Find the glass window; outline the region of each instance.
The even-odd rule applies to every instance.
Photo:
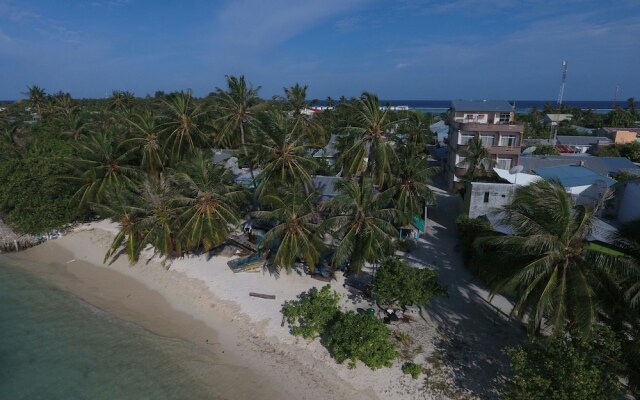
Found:
[[[484,195],[484,203],[488,203],[489,202],[489,198],[490,192],[485,192]]]
[[[469,141],[473,139],[475,135],[471,134],[461,134],[459,144],[462,145],[467,145]]]
[[[506,123],[510,122],[510,119],[511,113],[505,112],[501,112],[499,116],[499,122],[502,123]]]
[[[513,147],[517,146],[517,140],[516,135],[502,135],[500,139],[500,146],[506,146]]]
[[[510,158],[497,158],[497,168],[501,169],[508,170],[511,168],[512,159]]]
[[[488,147],[493,146],[494,142],[494,135],[482,135],[481,134],[480,139],[483,145]]]

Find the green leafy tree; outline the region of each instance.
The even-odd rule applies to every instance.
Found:
[[[327,347],[337,362],[341,363],[348,359],[350,368],[355,367],[358,360],[374,370],[382,367],[390,367],[393,360],[398,356],[394,345],[390,339],[390,330],[382,321],[365,313],[357,314],[350,311],[340,315],[328,334],[326,341]]]
[[[326,285],[319,290],[314,287],[308,291],[301,294],[297,300],[286,301],[282,308],[282,313],[291,327],[291,333],[296,336],[302,336],[306,339],[312,339],[325,333],[340,314],[338,305],[339,301],[339,296],[336,291],[331,290],[331,285]]]
[[[3,216],[3,220],[18,232],[36,234],[47,232],[72,222],[79,217],[84,216],[84,211],[69,206],[69,202],[77,188],[74,183],[59,178],[71,172],[68,166],[63,163],[59,156],[41,157],[12,158],[0,162],[0,212]]]
[[[591,400],[623,398],[620,388],[620,384],[614,370],[605,360],[619,358],[619,347],[610,349],[603,357],[603,349],[599,349],[597,345],[581,342],[566,336],[562,336],[546,340],[534,340],[533,345],[528,347],[512,348],[506,351],[510,358],[513,375],[508,398],[515,400]]]
[[[536,146],[536,148],[533,154],[538,155],[559,155],[560,153],[556,148],[555,146],[551,145],[539,145],[541,146]]]
[[[606,125],[611,127],[630,128],[635,126],[635,115],[631,113],[631,112],[619,107],[616,107],[607,114],[605,121]]]
[[[382,261],[381,265],[374,278],[373,283],[373,297],[379,304],[396,304],[402,307],[410,305],[418,305],[425,306],[429,304],[431,297],[446,295],[446,289],[439,284],[437,271],[427,268],[410,267],[405,260],[389,257]]]
[[[375,263],[394,252],[393,243],[399,234],[393,223],[397,219],[398,211],[390,205],[395,191],[389,190],[380,193],[374,188],[371,179],[364,179],[361,186],[354,180],[341,181],[336,184],[339,194],[327,204],[331,216],[324,222],[323,230],[329,230],[338,242],[332,260],[334,266],[342,266],[348,263],[348,268],[353,271],[359,273],[367,262]]]
[[[503,216],[501,223],[512,228],[515,235],[489,237],[478,239],[479,245],[486,244],[492,246],[495,255],[496,265],[502,275],[493,293],[507,287],[515,289],[517,300],[512,312],[521,318],[528,316],[530,327],[537,332],[545,320],[556,333],[563,332],[566,326],[572,331],[585,336],[589,335],[597,319],[599,296],[605,290],[615,292],[621,280],[639,275],[636,263],[629,256],[615,255],[596,246],[590,245],[587,239],[593,227],[595,214],[601,206],[577,205],[560,183],[541,180],[528,186],[517,189],[512,203],[502,209]]]

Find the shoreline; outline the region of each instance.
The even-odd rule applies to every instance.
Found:
[[[206,255],[172,260],[167,271],[154,256],[148,254],[132,267],[123,255],[108,264],[102,264],[102,259],[118,226],[102,221],[78,227],[63,237],[17,253],[3,254],[6,259],[36,262],[47,267],[27,266],[23,268],[72,293],[88,303],[122,319],[133,322],[158,335],[179,338],[190,342],[231,366],[244,369],[243,378],[234,386],[240,386],[247,378],[260,383],[259,397],[269,399],[289,397],[311,399],[392,399],[432,398],[420,390],[420,381],[415,381],[401,372],[399,366],[372,371],[362,364],[352,370],[335,362],[317,340],[311,342],[291,336],[287,327],[281,327],[280,304],[313,286],[320,287],[327,284],[294,274],[275,276],[264,273],[247,273],[233,274],[225,264],[229,257],[215,256],[208,259]],[[276,294],[276,301],[247,297],[250,290]],[[331,287],[346,296],[348,292],[335,280]],[[229,398],[246,398],[249,394],[233,391]],[[246,386],[237,390],[251,390]]]

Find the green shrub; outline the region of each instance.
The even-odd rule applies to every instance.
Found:
[[[606,349],[599,343],[583,343],[569,337],[560,337],[547,340],[534,340],[533,346],[507,349],[507,353],[510,358],[513,371],[513,377],[508,398],[515,400],[591,400],[620,398],[620,389],[618,379],[614,371],[602,360],[617,359],[616,346]],[[601,353],[607,353],[605,357],[600,357]]]
[[[393,359],[397,357],[397,352],[394,345],[390,339],[390,329],[380,320],[364,313],[358,314],[350,311],[340,315],[327,336],[326,345],[339,364],[348,359],[350,360],[349,367],[354,368],[358,359],[372,369],[391,366]]]
[[[330,285],[325,285],[319,292],[316,287],[312,288],[307,292],[300,295],[298,300],[292,300],[285,302],[282,308],[282,312],[291,327],[291,333],[296,336],[302,336],[308,340],[324,333],[328,327],[335,319],[339,313],[338,303],[339,301],[339,295],[334,291],[332,291]]]
[[[403,373],[411,375],[413,379],[417,379],[422,372],[422,365],[411,362],[406,362],[402,367],[402,371]]]
[[[409,305],[427,305],[433,295],[446,295],[446,289],[439,284],[437,272],[431,269],[410,267],[404,260],[390,257],[383,261],[373,281],[373,297],[378,303],[385,304],[396,304],[403,307]]]

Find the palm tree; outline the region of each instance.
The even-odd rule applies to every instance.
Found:
[[[132,137],[123,141],[121,145],[131,148],[140,154],[140,167],[149,174],[156,177],[163,171],[166,158],[166,154],[162,151],[161,144],[160,129],[157,123],[158,119],[151,109],[146,109],[139,112],[135,113],[126,121],[132,128]]]
[[[90,136],[86,142],[77,142],[79,157],[67,160],[77,173],[72,179],[80,182],[81,187],[74,195],[74,199],[81,208],[88,203],[102,203],[109,193],[132,186],[133,180],[138,174],[137,169],[130,164],[131,152],[127,151],[117,143],[117,139],[114,135],[104,131],[100,131]]]
[[[182,228],[178,235],[184,242],[187,249],[195,249],[202,246],[205,252],[224,242],[228,235],[231,227],[239,223],[239,206],[247,197],[247,192],[233,184],[227,168],[214,164],[201,150],[191,159],[181,166],[181,172],[176,175],[176,181],[181,186],[180,195],[174,199],[180,214],[178,219]]]
[[[137,202],[138,198],[133,191],[115,191],[107,195],[109,199],[104,204],[92,203],[92,207],[102,216],[118,222],[119,230],[104,258],[103,262],[105,262],[116,254],[116,252],[124,246],[128,259],[132,264],[138,261],[140,253],[143,247],[141,241],[143,235],[139,223],[140,219],[144,214],[144,210],[140,208]]]
[[[517,300],[512,313],[521,318],[527,316],[532,331],[540,331],[546,318],[555,333],[563,332],[565,327],[582,335],[590,333],[597,318],[599,294],[619,288],[620,281],[631,276],[639,277],[638,271],[631,258],[624,255],[616,255],[588,242],[588,237],[593,228],[595,215],[601,204],[595,206],[577,205],[559,182],[549,182],[542,180],[525,187],[519,188],[516,192],[512,204],[504,207],[501,223],[511,227],[515,235],[477,239],[477,246],[490,246],[492,252],[505,262],[495,264],[502,271],[493,294],[507,287],[517,292]]]
[[[315,160],[308,153],[309,147],[302,138],[296,134],[298,122],[289,119],[281,113],[274,111],[263,115],[260,122],[260,127],[255,143],[250,146],[256,152],[258,162],[264,167],[260,176],[261,182],[258,192],[263,193],[265,188],[284,183],[294,184],[299,183],[303,185],[308,194],[312,183],[312,174],[317,167]]]
[[[207,139],[200,127],[200,120],[204,114],[200,107],[194,104],[191,96],[181,92],[172,95],[168,100],[162,100],[168,114],[165,122],[160,126],[166,137],[164,145],[166,151],[174,162],[181,160],[185,155],[192,154],[197,146],[207,144]]]
[[[41,88],[36,85],[33,85],[28,88],[27,94],[29,98],[28,101],[30,107],[36,111],[41,118],[42,116],[43,107],[46,105],[46,93],[44,88]]]
[[[250,130],[255,121],[256,106],[260,103],[261,99],[258,97],[259,87],[254,88],[246,83],[245,78],[242,74],[239,78],[232,76],[227,76],[228,91],[217,88],[215,93],[217,113],[221,116],[217,117],[222,127],[215,141],[215,145],[230,146],[234,145],[236,135],[240,134],[240,142],[246,157],[248,153],[245,147],[247,140],[246,136],[250,133]]]
[[[139,202],[144,213],[139,220],[139,226],[142,233],[141,246],[149,244],[153,245],[156,250],[166,257],[182,254],[183,248],[183,243],[177,236],[178,223],[177,225],[178,210],[175,204],[175,199],[177,195],[177,189],[175,183],[171,177],[161,173],[158,178],[146,177],[138,189]]]
[[[402,137],[401,144],[408,149],[409,156],[412,157],[425,153],[432,134],[429,126],[431,121],[421,113],[413,112],[408,115],[408,117],[400,123],[398,132]]]
[[[313,271],[320,257],[324,244],[320,232],[318,222],[320,218],[319,213],[313,208],[313,201],[316,196],[314,193],[304,194],[299,186],[292,185],[284,192],[288,193],[284,197],[274,194],[263,196],[262,202],[269,207],[272,211],[259,211],[252,213],[258,218],[267,220],[278,224],[268,231],[264,237],[263,246],[275,252],[272,259],[272,264],[278,268],[284,268],[289,272],[297,259],[302,259],[309,265],[309,269]]]
[[[113,111],[125,111],[130,110],[133,106],[135,102],[135,95],[128,91],[113,90],[110,98],[109,109]]]
[[[63,122],[69,124],[72,120],[77,108],[70,94],[62,92],[58,92],[52,96],[53,102],[53,109],[56,113],[57,118]]]
[[[477,137],[470,140],[465,148],[460,151],[461,156],[466,158],[457,165],[457,167],[467,168],[465,175],[465,179],[472,180],[480,176],[486,175],[487,171],[491,165],[491,160],[489,150],[481,143],[483,142]]]
[[[399,234],[393,223],[396,219],[398,214],[397,210],[390,206],[394,193],[394,189],[378,192],[374,187],[371,178],[365,178],[360,186],[356,180],[345,180],[338,183],[337,187],[339,194],[326,205],[331,215],[324,223],[322,229],[330,232],[338,241],[332,260],[334,266],[339,267],[348,263],[348,268],[353,271],[359,273],[366,262],[375,263],[387,256],[393,254],[393,241]]]
[[[301,86],[297,83],[290,87],[285,87],[284,90],[286,97],[286,102],[289,109],[291,109],[291,117],[295,120],[299,135],[305,138],[308,142],[319,146],[325,144],[326,139],[322,128],[314,117],[314,115],[309,113],[310,108],[316,103],[316,99],[308,103],[306,96],[308,85]]]
[[[392,125],[388,108],[381,109],[377,96],[366,92],[349,106],[354,118],[354,124],[347,128],[349,141],[346,149],[341,153],[338,162],[343,167],[343,172],[346,177],[351,177],[363,172],[368,176],[372,177],[377,185],[383,185],[386,176],[390,173],[391,165],[396,159],[395,153],[390,144],[385,139]]]
[[[439,171],[440,167],[427,167],[427,160],[424,158],[413,158],[407,155],[407,157],[403,157],[403,162],[397,163],[394,169],[394,174],[390,184],[395,190],[395,196],[394,201],[395,207],[399,212],[403,223],[409,223],[414,215],[421,215],[425,204],[431,204],[435,203],[435,196],[429,185],[432,184],[431,176]]]
[[[77,141],[81,140],[86,137],[87,134],[90,133],[90,129],[91,125],[82,115],[75,113],[70,118],[69,125],[68,129],[64,130],[62,133],[65,135],[70,136],[73,140]]]

